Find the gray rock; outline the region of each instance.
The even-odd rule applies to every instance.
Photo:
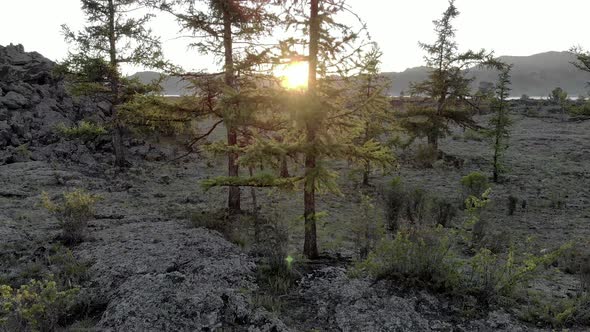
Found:
[[[92,268],[94,301],[107,303],[107,308],[98,324],[100,328],[109,331],[198,331],[232,327],[255,331],[282,331],[286,329],[282,323],[268,314],[252,308],[247,297],[240,289],[255,289],[253,275],[254,263],[235,246],[214,233],[201,229],[187,229],[177,222],[135,222],[110,227],[94,234],[96,241],[82,244],[77,252],[81,258],[95,262]]]
[[[17,109],[22,108],[28,105],[28,100],[22,95],[18,93],[13,91],[9,91],[5,96],[1,97],[0,96],[0,101],[3,105],[9,109]]]

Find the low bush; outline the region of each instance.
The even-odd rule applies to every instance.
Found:
[[[473,172],[461,178],[461,184],[463,188],[464,195],[464,199],[466,199],[470,196],[480,197],[490,186],[488,179],[488,177],[483,174],[479,172]]]
[[[416,152],[415,160],[416,164],[420,167],[428,168],[432,168],[434,164],[439,158],[439,153],[437,149],[429,145],[419,145]]]
[[[401,179],[398,177],[391,181],[389,190],[385,193],[385,211],[387,223],[387,230],[395,235],[400,228],[400,222],[405,204],[406,196],[405,190],[402,186]]]
[[[64,316],[74,304],[78,289],[74,288],[62,291],[59,290],[55,281],[51,280],[31,280],[28,284],[22,285],[17,290],[7,285],[0,286],[0,326],[9,331],[53,331],[57,329],[60,317]]]
[[[63,197],[61,201],[57,203],[51,200],[49,196],[46,192],[42,193],[42,206],[55,215],[59,222],[62,229],[61,239],[67,244],[75,244],[83,241],[85,237],[87,222],[94,217],[95,204],[102,199],[100,196],[90,194],[83,190],[79,189],[74,191],[63,193]]]
[[[585,101],[582,105],[570,107],[569,110],[570,115],[575,116],[590,116],[590,103],[586,102]]]
[[[463,136],[465,141],[477,141],[479,142],[484,140],[485,139],[485,135],[475,130],[471,129],[467,129],[464,134],[464,136]]]
[[[470,244],[470,239],[476,238],[473,233],[479,219],[478,211],[485,207],[489,201],[489,189],[479,198],[471,195],[467,201],[468,217],[463,226],[457,229],[446,229],[439,225],[435,228],[421,227],[402,228],[393,239],[383,239],[374,251],[370,253],[367,259],[358,263],[355,269],[356,274],[365,272],[378,279],[391,278],[415,285],[425,286],[438,290],[444,290],[458,296],[468,295],[474,296],[486,304],[502,302],[514,302],[517,297],[517,291],[526,289],[530,282],[539,276],[541,271],[555,262],[572,244],[567,244],[556,250],[540,255],[530,254],[524,251],[518,252],[513,246],[506,254],[496,253],[490,249],[480,246],[471,256],[465,257],[466,250],[459,244]]]
[[[508,198],[508,215],[510,216],[514,215],[514,213],[516,210],[518,202],[518,198],[512,195],[511,194]],[[526,204],[525,205],[526,207]]]
[[[385,196],[385,207],[386,223],[387,229],[390,233],[394,234],[404,226],[430,226],[441,225],[448,228],[457,214],[456,203],[448,199],[435,196],[427,192],[421,188],[409,187],[402,184],[401,180],[397,179],[392,182]]]
[[[435,288],[447,290],[457,288],[460,276],[456,267],[454,254],[451,250],[451,243],[450,238],[445,230],[440,226],[433,229],[412,230],[408,229],[400,230],[393,240],[383,240],[373,252],[369,254],[368,258],[357,265],[357,269],[362,270],[379,279],[386,278],[392,278],[416,285],[426,284]]]
[[[75,139],[90,140],[96,138],[97,136],[104,135],[108,133],[106,129],[103,126],[94,124],[90,122],[85,121],[81,121],[78,125],[70,127],[63,124],[59,124],[56,128],[57,133],[69,139]]]
[[[534,324],[540,327],[547,327],[560,328],[571,325],[579,325],[586,326],[590,325],[590,295],[587,293],[576,296],[572,298],[558,299],[545,296],[545,294],[529,292],[528,296],[526,297],[527,303],[517,310],[518,315],[521,320]]]

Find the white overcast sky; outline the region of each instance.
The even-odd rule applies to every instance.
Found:
[[[588,16],[590,12],[590,0],[457,0],[456,4],[461,13],[455,24],[460,49],[476,49],[483,48],[494,50],[497,55],[529,55],[547,51],[564,51],[575,45],[590,48]],[[449,4],[446,0],[347,0],[351,7],[367,22],[369,31],[375,41],[379,43],[384,53],[382,71],[400,71],[423,64],[423,52],[418,46],[418,41],[430,42],[434,38],[432,20],[437,19]],[[68,46],[63,40],[60,25],[66,23],[75,28],[84,24],[79,0],[0,0],[0,45],[22,43],[27,51],[37,51],[53,60],[60,60],[67,54]],[[214,69],[211,60],[186,49],[186,41],[173,39],[178,31],[175,21],[163,14],[154,21],[152,29],[165,41],[165,56],[188,69]]]

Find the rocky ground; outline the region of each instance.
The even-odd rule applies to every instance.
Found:
[[[112,168],[108,141],[83,144],[58,137],[53,127],[58,123],[72,124],[91,115],[100,122],[107,108],[68,96],[61,82],[48,75],[53,64],[36,53],[27,53],[19,46],[0,47],[0,239],[0,283],[19,284],[42,273],[48,250],[58,242],[59,226],[57,220],[40,205],[42,191],[55,198],[78,187],[101,196],[85,242],[71,248],[75,258],[89,267],[80,292],[87,308],[65,322],[80,330],[113,331],[489,331],[533,331],[538,329],[518,321],[512,314],[500,309],[484,310],[476,316],[466,316],[455,300],[423,290],[406,289],[392,282],[348,277],[347,270],[355,253],[350,234],[336,234],[334,230],[359,218],[361,211],[357,189],[347,177],[348,167],[344,162],[334,165],[342,172],[343,196],[324,195],[319,200],[319,209],[328,213],[320,225],[321,246],[326,258],[314,263],[298,262],[302,230],[298,217],[302,206],[300,194],[260,190],[256,191],[261,215],[283,221],[288,227],[291,245],[287,252],[296,258],[298,279],[295,287],[280,297],[282,308],[271,313],[254,299],[263,287],[256,278],[258,259],[247,244],[238,245],[228,241],[218,232],[190,225],[191,215],[214,211],[224,207],[225,191],[214,189],[204,193],[198,181],[223,173],[223,160],[194,155],[176,162],[167,162],[175,154],[170,146],[137,140],[128,143],[134,166],[122,173]],[[507,230],[512,240],[521,242],[533,235],[539,250],[555,248],[569,240],[588,241],[590,229],[590,121],[563,121],[557,116],[526,116],[520,111],[516,115],[507,157],[509,172],[505,182],[493,187],[493,204],[484,214],[495,233]],[[384,215],[377,197],[393,176],[401,176],[406,183],[455,200],[461,196],[460,178],[474,170],[489,172],[490,147],[488,142],[475,140],[456,128],[453,135],[440,144],[444,152],[463,161],[461,168],[439,162],[430,169],[403,163],[399,171],[386,177],[375,174],[373,191],[376,196],[376,215]],[[537,286],[565,296],[580,286],[572,275],[561,274],[550,283]],[[506,216],[506,201],[510,194],[528,202],[512,216]],[[244,209],[253,209],[249,190],[243,190]],[[565,202],[559,209],[554,207],[557,199]],[[477,118],[482,124],[486,116]]]

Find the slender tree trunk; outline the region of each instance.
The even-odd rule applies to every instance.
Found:
[[[236,88],[236,84],[234,72],[233,51],[233,41],[231,19],[231,14],[229,10],[229,4],[225,3],[223,5],[223,18],[224,32],[223,39],[225,55],[224,60],[225,69],[224,83],[231,88]],[[241,211],[240,202],[240,187],[230,186],[228,196],[228,208],[230,215],[236,214]],[[233,122],[233,118],[225,122],[227,133],[227,143],[230,148],[237,146],[237,131]],[[233,177],[239,176],[238,154],[234,152],[228,152],[228,176]]]
[[[362,184],[365,186],[369,186],[370,184],[370,179],[371,165],[369,160],[366,160],[365,163],[365,168],[363,174],[363,180]]]
[[[498,161],[499,163],[498,157],[499,151],[499,137],[498,133],[496,133],[495,142],[494,152],[493,163],[493,181],[494,183],[498,183],[499,178],[498,174],[499,172],[498,167],[499,169]]]
[[[281,159],[281,164],[280,177],[285,178],[286,178],[290,177],[289,172],[288,165],[287,156],[282,156]]]
[[[260,225],[258,217],[258,209],[256,191],[255,187],[251,187],[250,190],[252,200],[253,208],[253,212],[252,210],[254,221],[254,233],[255,243],[258,244],[260,243]],[[251,178],[254,174],[253,167],[249,167],[249,174]]]
[[[308,150],[305,157],[305,171],[306,175],[304,189],[304,216],[305,224],[304,255],[311,260],[319,257],[317,245],[316,222],[315,197],[315,178],[309,177],[309,174],[315,170],[316,166],[316,155],[314,147],[316,136],[316,123],[312,120],[308,120],[307,127],[307,136]],[[319,0],[311,0],[310,23],[309,67],[308,86],[308,98],[317,98],[317,79],[318,51],[320,35]]]
[[[113,122],[112,144],[115,157],[115,166],[120,167],[124,167],[128,166],[126,159],[126,154],[123,135],[124,129],[118,115],[119,93],[119,79],[116,42],[117,37],[115,29],[116,19],[116,9],[113,0],[108,0],[108,31],[109,45],[110,85],[112,97],[111,106],[111,114]]]

